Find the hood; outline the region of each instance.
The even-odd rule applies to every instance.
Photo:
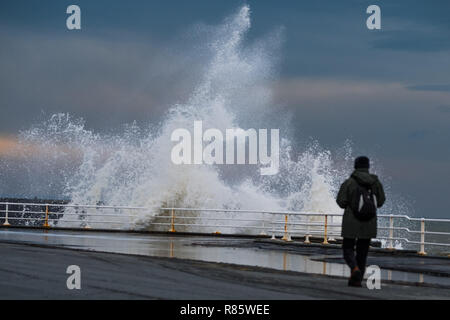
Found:
[[[351,175],[351,177],[355,179],[360,185],[365,186],[371,186],[378,180],[378,176],[369,173],[367,169],[356,169]]]

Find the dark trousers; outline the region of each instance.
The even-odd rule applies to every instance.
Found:
[[[357,265],[363,275],[365,271],[367,258],[368,253],[371,239],[363,239],[343,238],[343,252],[344,258],[347,264],[352,271]],[[356,245],[356,257],[355,254],[355,243]]]

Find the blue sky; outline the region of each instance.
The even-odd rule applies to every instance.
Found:
[[[279,55],[279,74],[274,84],[278,108],[291,115],[293,135],[300,140],[310,136],[318,140],[324,147],[332,149],[349,139],[353,140],[355,152],[374,156],[391,180],[392,191],[413,200],[418,215],[448,216],[450,166],[450,1],[432,1],[300,1],[246,1],[251,7],[252,27],[247,39],[251,42],[279,28],[283,29],[283,43]],[[192,89],[192,81],[201,68],[201,57],[193,53],[191,34],[200,26],[218,24],[241,5],[244,1],[21,1],[3,0],[0,4],[0,105],[3,114],[0,120],[0,136],[11,137],[35,123],[43,114],[63,111],[85,118],[88,126],[100,131],[131,121],[159,121],[170,105],[185,98]],[[82,31],[68,31],[65,27],[65,10],[70,3],[80,5],[82,12]],[[380,5],[382,13],[382,30],[369,31],[365,25],[366,7],[372,4]]]

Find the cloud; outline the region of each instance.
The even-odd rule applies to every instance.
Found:
[[[13,137],[9,136],[0,136],[0,157],[15,157],[19,156],[19,148],[17,139]]]
[[[57,145],[53,144],[51,145],[44,143],[28,142],[20,139],[16,136],[11,135],[7,136],[2,135],[4,136],[0,136],[0,159],[19,160],[26,160],[35,157],[47,156],[53,154],[64,154],[73,158],[79,158],[80,152],[76,150],[71,146],[61,144]]]
[[[9,50],[0,50],[0,104],[4,113],[9,115],[0,119],[0,131],[13,133],[28,127],[40,117],[42,109],[47,113],[66,112],[89,119],[88,125],[101,129],[113,127],[135,120],[146,121],[158,121],[170,105],[181,100],[192,91],[196,78],[203,68],[204,61],[188,50],[175,50],[169,45],[152,41],[147,41],[123,35],[123,42],[119,39],[111,40],[87,36],[83,34],[70,35],[42,34],[5,28],[0,28],[0,41]]]
[[[358,81],[336,78],[319,79],[315,78],[293,78],[288,80],[280,80],[275,87],[275,101],[285,109],[293,113],[294,141],[301,140],[309,136],[316,138],[325,145],[335,146],[340,144],[347,139],[351,139],[357,147],[377,153],[380,157],[397,154],[407,157],[416,157],[427,153],[432,158],[438,149],[441,157],[450,158],[450,149],[441,147],[450,139],[450,130],[447,117],[443,117],[436,111],[435,106],[446,106],[450,96],[449,92],[433,91],[414,91],[408,89],[400,82]],[[420,140],[418,132],[430,132],[434,134],[422,134]]]
[[[429,31],[423,28],[417,28],[407,30],[400,30],[384,31],[377,36],[379,37],[371,42],[374,48],[394,50],[410,52],[434,52],[450,50],[450,43],[448,40],[449,32],[443,32],[439,29],[429,30]]]
[[[395,104],[395,110],[407,108],[410,110],[419,105],[426,106],[433,102],[444,105],[449,98],[449,94],[443,90],[444,86],[420,86],[420,88],[424,87],[429,90],[421,90],[415,87],[406,87],[400,82],[361,80],[358,81],[349,79],[333,78],[299,78],[283,79],[277,82],[275,86],[276,98],[283,103],[305,108],[314,106],[315,107],[338,108],[342,109],[351,108],[364,108],[364,106],[371,106],[378,105],[377,109],[382,110],[388,108],[392,111],[391,107]]]
[[[365,1],[331,2],[322,3],[293,1],[282,5],[254,1],[250,39],[280,24],[286,27],[286,46],[282,56],[282,78],[274,84],[276,106],[281,107],[273,118],[279,120],[286,113],[292,113],[293,142],[301,141],[304,136],[312,136],[331,149],[349,138],[353,139],[355,151],[369,151],[393,170],[400,190],[406,193],[416,187],[413,194],[425,209],[430,207],[429,197],[439,198],[439,187],[430,194],[427,187],[435,185],[435,177],[449,172],[450,149],[446,147],[450,138],[448,119],[450,97],[448,83],[450,25],[448,21],[450,2],[445,0],[430,4],[425,1],[402,0],[396,1],[379,1],[382,11],[382,31],[370,33],[365,26],[365,8],[372,3]],[[72,33],[64,29],[64,5],[34,5],[10,0],[2,2],[0,33],[0,105],[3,115],[0,119],[0,132],[14,133],[30,127],[31,123],[40,121],[41,113],[67,112],[86,119],[88,129],[109,130],[136,119],[147,125],[159,121],[168,107],[176,102],[185,101],[206,64],[205,55],[200,48],[205,41],[194,36],[185,43],[176,33],[199,21],[213,24],[235,4],[212,4],[208,2],[187,5],[181,10],[173,10],[175,2],[155,4],[150,2],[140,5],[119,4],[109,8],[106,14],[102,3],[87,2],[81,5],[85,13],[82,32]],[[22,154],[17,147],[39,156],[43,147],[34,145],[25,147],[12,136],[0,138],[0,158],[9,158],[13,164]],[[12,191],[23,190],[30,184],[27,179],[16,178],[20,187],[12,188],[10,181],[0,173],[0,181],[9,181],[1,186]],[[449,207],[442,199],[433,202]],[[388,163],[394,157],[398,165]],[[33,193],[41,187],[30,187]]]

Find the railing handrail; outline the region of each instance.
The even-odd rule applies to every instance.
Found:
[[[12,202],[0,202],[0,205],[7,205],[5,204],[14,205],[39,206],[68,207],[75,208],[116,209],[145,210],[161,210],[165,211],[169,210],[184,211],[221,212],[248,213],[273,214],[282,214],[308,216],[324,216],[326,215],[330,217],[335,216],[341,217],[342,213],[334,213],[314,212],[302,211],[280,210],[265,210],[243,209],[207,208],[194,208],[172,207],[160,207],[156,206],[152,207],[132,206],[123,206],[101,205],[64,204],[40,203]],[[378,217],[398,219],[403,218],[411,221],[440,222],[446,222],[450,223],[450,219],[432,218],[421,218],[411,217],[407,215],[381,214],[377,214]]]
[[[335,236],[340,237],[340,233],[330,229],[340,227],[340,224],[329,221],[329,217],[342,217],[343,213],[333,213],[281,210],[262,210],[217,208],[153,207],[123,206],[105,205],[86,205],[70,203],[42,203],[1,201],[0,205],[5,205],[5,213],[3,226],[10,226],[8,219],[14,221],[20,220],[27,221],[44,221],[43,227],[50,228],[49,222],[57,221],[61,218],[51,218],[50,215],[77,215],[83,219],[76,220],[64,219],[64,222],[79,222],[81,229],[84,222],[86,228],[90,228],[89,223],[118,224],[128,225],[137,221],[122,222],[105,220],[95,221],[91,219],[98,216],[128,218],[138,218],[140,216],[124,210],[162,211],[171,213],[171,215],[158,215],[153,218],[169,218],[171,222],[151,222],[152,225],[170,225],[169,232],[175,232],[175,226],[215,227],[224,228],[237,228],[262,229],[261,234],[268,230],[272,232],[272,239],[277,231],[284,234],[281,240],[291,241],[291,234],[303,234],[305,238],[305,243],[309,243],[309,236],[315,234],[323,234],[323,244],[328,244],[328,239]],[[425,235],[446,235],[450,236],[450,232],[425,231],[425,222],[450,222],[450,219],[422,218],[416,218],[405,215],[379,214],[377,218],[389,218],[389,226],[381,226],[377,228],[390,231],[388,237],[377,237],[378,240],[382,239],[389,240],[387,249],[394,249],[393,240],[399,240],[407,243],[420,245],[419,254],[425,255],[425,245],[445,246],[450,247],[450,243],[429,242],[425,241]],[[253,213],[262,214],[262,220],[251,216],[246,219],[245,215],[238,217],[230,217],[226,218],[208,215],[200,217],[175,216],[175,211],[179,212],[224,213]],[[191,219],[198,218],[205,221],[209,220],[224,221],[231,220],[262,223],[262,226],[248,225],[216,224],[204,223],[174,222],[183,219]],[[420,221],[420,231],[401,226],[394,226],[394,219],[405,219],[409,221]],[[416,241],[402,237],[394,237],[394,231],[403,231],[409,234],[420,234],[420,241]],[[51,207],[64,208],[76,208],[84,212],[67,212],[63,210],[58,212],[50,212]],[[122,213],[92,213],[90,209],[111,209]],[[45,211],[25,211],[26,206],[31,207],[45,207]],[[280,215],[284,216],[284,221],[265,216],[263,215]],[[289,219],[296,216],[307,217],[307,222]],[[310,217],[323,217],[324,222],[311,221]],[[22,206],[22,211],[11,210],[10,206]],[[41,215],[36,218],[28,216],[24,218],[23,213]],[[23,217],[9,216],[10,213],[19,214]],[[279,225],[284,225],[284,229],[279,229]],[[302,230],[297,226],[306,227]],[[270,224],[271,228],[264,226]],[[45,214],[45,219],[41,216]]]

